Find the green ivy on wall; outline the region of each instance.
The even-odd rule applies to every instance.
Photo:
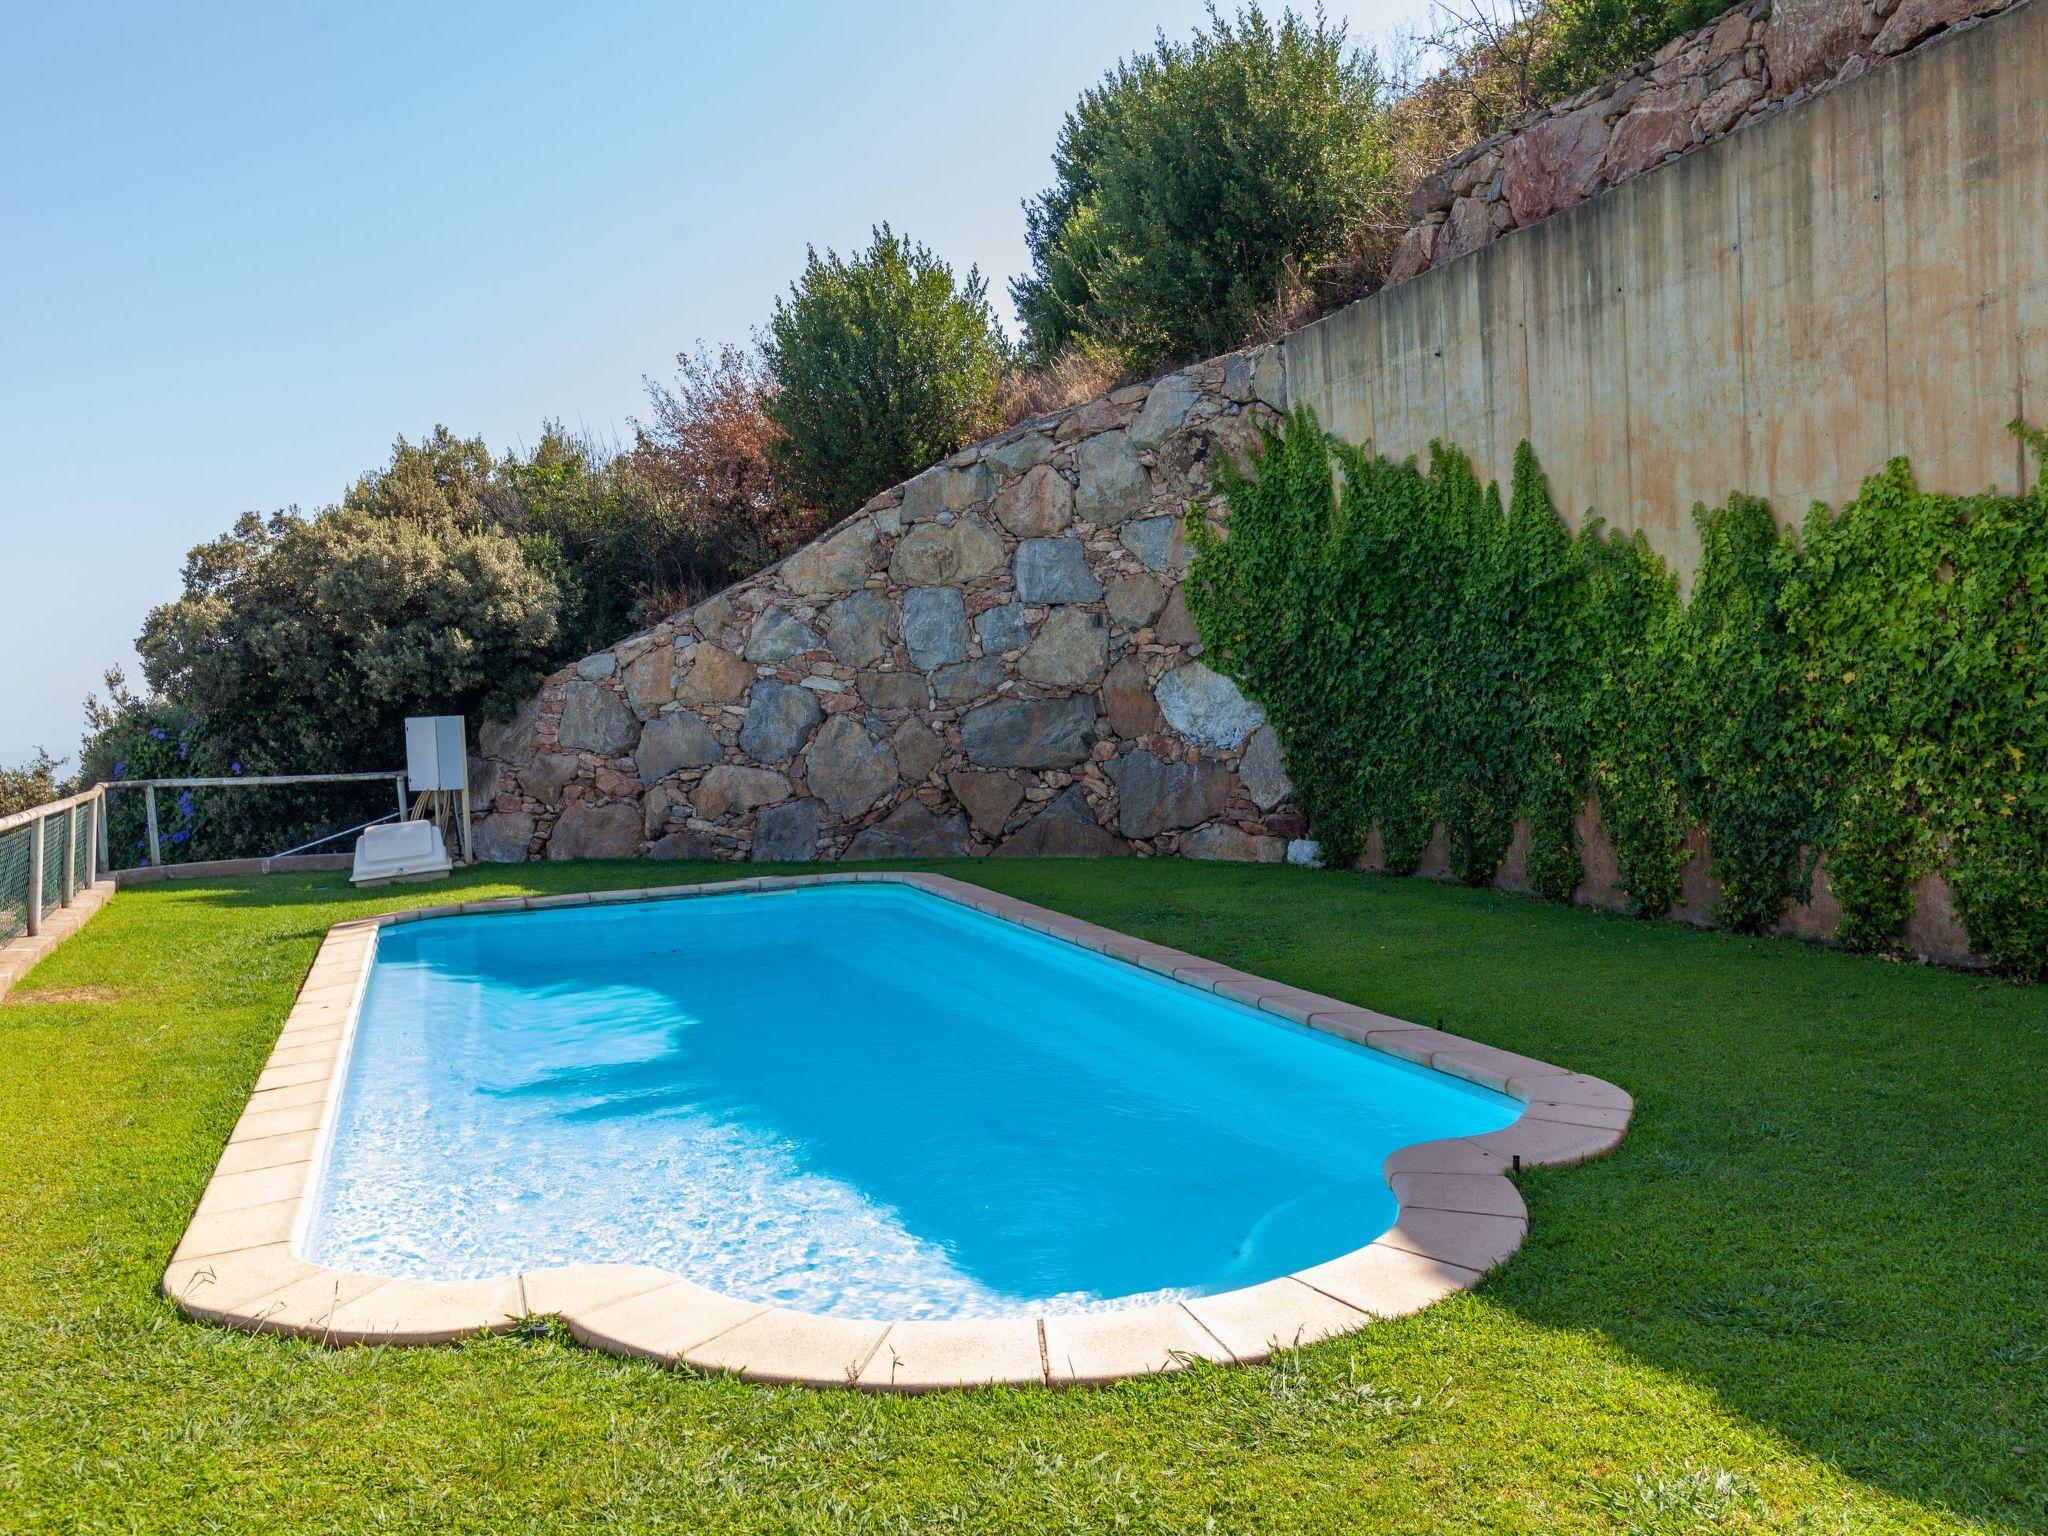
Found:
[[[1680,900],[1694,824],[1712,847],[1718,923],[1753,932],[1811,895],[1816,865],[1824,862],[1846,942],[1868,948],[1898,943],[1920,874],[1944,869],[1969,940],[2003,968],[2038,975],[2048,960],[2048,473],[2024,496],[1945,497],[1919,491],[1904,460],[1894,460],[1835,515],[1817,505],[1799,537],[1777,527],[1767,503],[1738,494],[1724,508],[1695,508],[1703,555],[1690,597],[1640,534],[1609,533],[1594,517],[1574,536],[1556,513],[1529,445],[1519,447],[1506,504],[1460,451],[1433,443],[1426,468],[1337,442],[1299,407],[1250,467],[1218,466],[1230,512],[1227,533],[1193,516],[1188,602],[1213,663],[1237,678],[1273,721],[1327,863],[1351,867],[1376,833],[1385,870],[1411,874],[1440,824],[1455,876],[1489,882],[1523,820],[1530,888],[1566,900],[1583,879],[1577,820],[1590,794],[1614,847],[1619,882],[1639,914],[1660,916]],[[2047,463],[2048,439],[2015,426]]]

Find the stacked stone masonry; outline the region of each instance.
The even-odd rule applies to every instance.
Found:
[[[1856,78],[1877,63],[2005,10],[2014,0],[1749,0],[1700,30],[1667,43],[1654,57],[1458,155],[1410,190],[1407,212],[1415,221],[1402,236],[1386,275],[1388,284],[1404,281],[1803,100],[1815,91]]]
[[[477,854],[488,859],[626,857],[790,860],[979,854],[1177,854],[1279,862],[1304,830],[1271,728],[1232,683],[1207,668],[1184,604],[1185,516],[1215,510],[1214,467],[1224,453],[1245,460],[1284,405],[1280,350],[1270,345],[1216,359],[1023,426],[970,448],[874,499],[852,518],[770,570],[554,675],[513,721],[483,728],[473,790]]]

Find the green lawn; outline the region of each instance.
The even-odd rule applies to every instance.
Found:
[[[322,933],[333,921],[403,901],[647,883],[646,866],[538,866],[356,896],[338,876],[159,885],[125,893],[0,1006],[0,1531],[1080,1531],[1359,1532],[2040,1531],[2048,1527],[2047,991],[1772,941],[1743,940],[1412,881],[1180,862],[991,862],[932,867],[1251,970],[1604,1076],[1636,1094],[1638,1118],[1620,1153],[1595,1165],[1523,1177],[1533,1228],[1522,1252],[1481,1286],[1417,1317],[1247,1369],[1208,1369],[1101,1390],[993,1392],[893,1400],[696,1378],[584,1352],[557,1333],[426,1350],[328,1350],[185,1322],[156,1285]]]

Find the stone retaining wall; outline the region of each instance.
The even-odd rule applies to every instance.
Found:
[[[1416,221],[1401,239],[1385,279],[1392,285],[1485,245],[1509,231],[1538,222],[1609,188],[1802,100],[1817,90],[1855,78],[1879,62],[2006,9],[2013,0],[1749,0],[1693,34],[1674,39],[1646,61],[1458,155],[1410,191],[1407,211]]]
[[[473,785],[477,855],[488,859],[626,857],[796,860],[964,854],[1174,854],[1277,861],[1303,832],[1272,729],[1231,683],[1206,668],[1181,595],[1186,508],[1213,505],[1212,467],[1220,453],[1246,456],[1283,404],[1280,350],[1270,345],[1213,360],[1004,433],[877,497],[852,518],[766,572],[552,676],[513,722],[483,728]]]

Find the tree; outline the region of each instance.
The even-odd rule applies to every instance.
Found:
[[[308,519],[294,511],[241,517],[231,532],[192,551],[186,563],[184,595],[149,614],[138,644],[152,692],[205,723],[209,736],[257,771],[334,771],[382,768],[393,759],[405,715],[418,713],[504,714],[537,683],[556,634],[557,595],[551,584],[527,564],[515,540],[500,530],[341,507]]]
[[[1276,25],[1254,2],[1228,21],[1211,8],[1208,27],[1181,44],[1160,37],[1151,53],[1121,62],[1066,115],[1054,157],[1055,184],[1025,208],[1033,272],[1011,285],[1032,354],[1045,359],[1075,341],[1109,347],[1135,369],[1226,349],[1241,342],[1292,289],[1310,282],[1396,194],[1381,75],[1371,55],[1347,47],[1345,27],[1284,11]]]
[[[416,445],[401,435],[395,442],[389,465],[363,474],[344,494],[341,508],[381,518],[408,518],[472,529],[482,526],[489,518],[485,500],[497,467],[482,437],[460,439],[440,424]]]
[[[770,464],[799,502],[839,515],[853,510],[868,496],[946,456],[990,425],[1007,350],[977,268],[957,284],[950,266],[883,223],[868,249],[849,260],[810,249],[804,274],[776,304],[763,349],[772,385],[764,400],[764,413],[780,434],[769,446]]]
[[[64,763],[39,746],[29,758],[14,766],[0,765],[0,815],[12,814],[59,798],[64,791],[56,772]]]

